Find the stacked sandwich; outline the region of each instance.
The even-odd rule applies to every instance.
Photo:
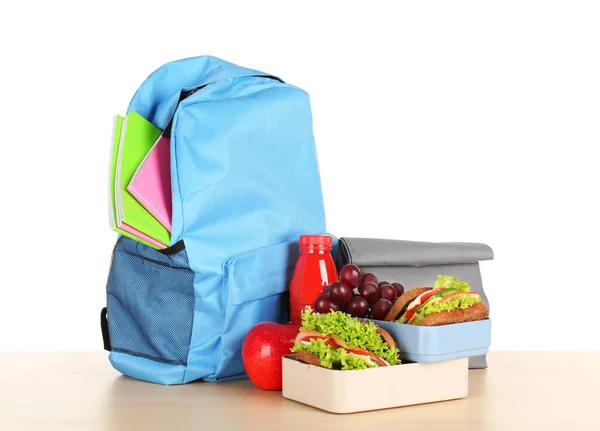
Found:
[[[454,277],[440,275],[432,287],[421,287],[410,289],[398,298],[384,320],[408,324],[424,326],[435,326],[481,320],[486,318],[488,311],[479,294],[471,291],[468,284]]]
[[[321,314],[307,310],[302,313],[302,326],[295,340],[295,344],[292,351],[296,353],[296,359],[307,363],[332,369],[353,370],[390,366],[400,364],[399,351],[395,342],[390,334],[372,322],[362,321],[340,311]]]

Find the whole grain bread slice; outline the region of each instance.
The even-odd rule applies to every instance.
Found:
[[[391,335],[387,331],[382,328],[378,326],[377,327],[377,333],[382,337],[384,341],[388,344],[389,348],[396,348],[397,346],[396,342],[395,341]]]
[[[478,303],[466,309],[457,309],[449,311],[438,312],[425,317],[419,324],[419,326],[436,326],[459,323],[482,320],[486,318],[488,311],[486,307],[483,303]]]
[[[321,363],[319,358],[315,355],[307,351],[303,350],[298,350],[296,353],[296,359],[303,362],[313,365],[317,366],[321,366]]]

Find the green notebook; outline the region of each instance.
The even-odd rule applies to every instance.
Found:
[[[111,229],[123,235],[138,241],[151,247],[158,248],[164,248],[164,247],[152,244],[142,239],[145,235],[138,231],[137,231],[124,223],[121,226],[125,229],[122,229],[116,226],[115,201],[115,185],[116,167],[123,117],[117,115],[114,119],[110,162],[109,171],[109,191],[108,195],[109,199],[109,224]]]
[[[119,115],[115,121],[115,132],[112,145],[119,146],[113,152],[111,163],[111,182],[113,186],[114,197],[112,201],[114,217],[111,223],[111,228],[129,237],[156,248],[166,248],[170,243],[170,232],[153,216],[146,209],[127,189],[128,185],[140,164],[157,139],[161,136],[162,131],[140,115],[135,112],[131,112],[123,119],[119,120]],[[120,133],[116,132],[120,125]],[[117,136],[120,136],[117,143]]]

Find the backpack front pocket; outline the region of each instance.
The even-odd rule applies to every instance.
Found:
[[[218,362],[214,380],[245,377],[241,357],[241,347],[245,336],[251,327],[260,322],[270,322],[287,323],[289,319],[289,303],[288,286],[299,251],[297,242],[286,242],[251,251],[235,257],[225,263],[222,295],[225,315]]]
[[[193,273],[190,269],[183,241],[165,250],[159,251],[125,237],[120,237],[115,247],[107,287],[107,317],[111,351],[146,359],[158,363],[186,367],[193,322],[194,306]],[[151,376],[145,379],[153,381]]]

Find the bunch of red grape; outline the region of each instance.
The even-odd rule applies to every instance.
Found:
[[[325,287],[322,292],[316,299],[314,305],[315,310],[320,313],[327,313],[331,311],[343,311],[354,317],[363,318],[371,318],[377,320],[383,320],[390,310],[398,297],[404,293],[404,287],[399,283],[390,283],[384,281],[379,282],[374,274],[370,273],[361,274],[360,270],[356,265],[348,264],[343,267],[339,274],[339,280]]]

